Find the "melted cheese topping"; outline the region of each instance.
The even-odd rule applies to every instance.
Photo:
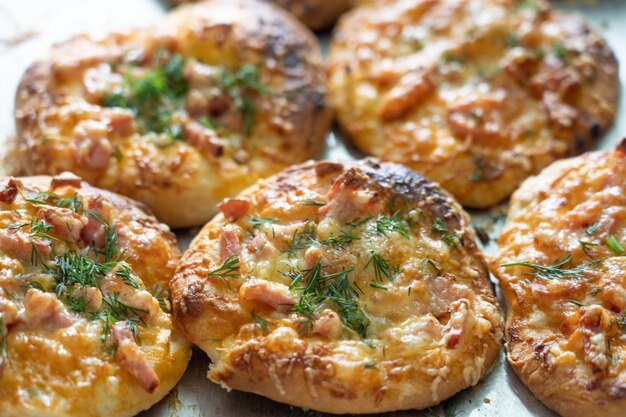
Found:
[[[0,180],[4,188],[0,192],[0,352],[0,408],[2,416],[129,416],[149,407],[163,397],[182,375],[190,356],[189,345],[174,329],[170,316],[161,308],[168,308],[168,281],[180,254],[169,231],[128,201],[82,184],[79,178],[65,175],[58,177],[28,177],[21,179]],[[138,237],[139,228],[146,232]]]
[[[499,348],[500,317],[480,254],[468,228],[466,215],[436,188],[402,166],[368,163],[345,165],[321,162],[298,167],[260,184],[221,206],[222,214],[207,225],[193,243],[173,281],[174,311],[187,335],[211,356],[214,363],[208,377],[233,388],[251,390],[293,404],[333,412],[367,412],[429,406],[463,388],[477,383],[491,365]],[[248,385],[232,374],[257,380],[268,374],[267,387]],[[328,395],[346,400],[326,405],[320,399]],[[405,183],[409,187],[405,194],[395,189]],[[304,367],[302,377],[292,368]]]
[[[529,175],[537,172],[555,159],[581,150],[613,122],[618,88],[617,62],[608,46],[577,17],[553,11],[545,1],[485,0],[412,0],[390,1],[381,0],[355,10],[343,19],[334,35],[329,58],[329,97],[342,127],[363,151],[383,159],[403,163],[439,182],[466,206],[489,207],[506,197]]]
[[[314,156],[320,148],[330,121],[329,113],[324,109],[325,82],[319,48],[312,36],[296,22],[269,5],[256,5],[253,11],[246,1],[215,1],[205,4],[180,8],[158,27],[112,34],[98,40],[82,35],[58,45],[45,60],[33,64],[24,76],[17,97],[16,111],[24,170],[30,174],[51,174],[67,171],[75,172],[92,184],[131,196],[148,204],[160,219],[175,227],[201,225],[215,213],[211,209],[220,200],[237,192],[261,178],[275,173],[294,162],[300,162]]]
[[[509,359],[532,390],[551,407],[564,414],[579,415],[595,410],[603,415],[619,415],[623,413],[624,384],[626,380],[626,359],[623,354],[626,341],[626,299],[624,287],[626,232],[626,189],[623,182],[626,177],[626,146],[623,142],[615,151],[597,152],[554,164],[537,177],[529,179],[513,197],[508,221],[499,240],[500,248],[492,263],[493,270],[501,282],[510,310],[507,326]],[[525,370],[540,368],[540,377]],[[550,380],[560,386],[556,391]]]

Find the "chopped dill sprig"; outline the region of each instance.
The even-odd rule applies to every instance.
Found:
[[[300,204],[307,206],[325,206],[327,203],[315,200],[316,199],[305,199],[300,202]]]
[[[121,277],[125,284],[130,286],[136,289],[142,289],[136,276],[132,272],[129,266],[124,263],[120,263],[115,271],[117,276]]]
[[[453,233],[449,233],[448,225],[440,218],[436,217],[432,225],[432,231],[438,234],[444,235],[440,238],[448,245],[454,247],[462,246],[462,241],[457,235]]]
[[[361,238],[352,233],[354,232],[341,229],[338,235],[332,235],[328,238],[319,242],[324,245],[328,245],[338,247],[345,247],[350,243],[357,240],[361,240]]]
[[[597,247],[599,243],[595,243],[586,241],[578,240],[581,246],[583,251],[587,256],[590,260],[594,260],[593,254],[591,252],[589,248],[590,247]]]
[[[346,224],[350,226],[354,229],[355,229],[373,219],[373,215],[369,214],[369,215],[361,217],[358,217],[352,220],[347,222]]]
[[[245,136],[249,136],[251,129],[252,121],[256,112],[256,108],[249,97],[249,92],[253,92],[263,94],[272,93],[272,90],[267,86],[261,83],[259,70],[257,66],[250,64],[244,64],[235,72],[230,72],[224,69],[222,70],[221,79],[221,83],[233,101],[235,108],[239,111],[243,121],[242,132]]]
[[[600,225],[600,223],[593,223],[585,227],[585,230],[586,234],[590,236],[594,234],[598,229]]]
[[[212,276],[220,279],[227,285],[229,285],[226,278],[237,278],[240,276],[239,272],[239,258],[235,255],[230,255],[224,262],[221,266],[213,270],[208,272],[208,276]]]
[[[113,317],[116,321],[127,321],[136,339],[139,340],[139,335],[137,326],[138,322],[145,324],[140,314],[149,314],[148,310],[136,307],[125,303],[119,298],[120,294],[117,290],[112,293],[102,293],[102,301],[107,305],[111,317]]]
[[[324,275],[320,258],[313,267],[295,274],[290,287],[300,292],[300,298],[291,311],[301,314],[305,317],[301,324],[301,331],[306,334],[311,330],[314,320],[314,313],[327,301],[334,305],[344,326],[365,338],[368,322],[364,312],[360,309],[356,301],[358,294],[357,290],[353,287],[348,278],[348,274],[354,269],[346,269],[333,274]],[[298,283],[304,282],[303,286],[295,287]]]
[[[588,295],[593,296],[595,296],[599,294],[602,290],[602,288],[597,287],[593,287],[591,291],[588,292]]]
[[[437,276],[441,274],[442,270],[442,267],[434,260],[427,256],[427,257],[423,259],[421,263],[420,272],[423,272],[426,268],[430,266],[435,272]]]
[[[279,222],[279,219],[275,218],[263,218],[251,217],[249,221],[250,224],[254,226],[268,225],[275,224]]]
[[[56,206],[62,208],[68,208],[78,214],[82,214],[84,210],[82,198],[76,193],[69,197],[61,197],[51,192],[45,191],[34,194],[25,200],[31,203]]]
[[[549,265],[543,265],[532,263],[529,261],[523,261],[504,264],[500,265],[502,267],[506,267],[521,266],[533,269],[533,271],[526,274],[529,275],[533,275],[539,278],[548,279],[563,279],[580,277],[587,267],[587,265],[582,264],[575,267],[565,267],[571,263],[572,257],[571,253],[568,252],[564,258],[560,260],[558,259],[554,261]]]
[[[269,331],[269,327],[267,321],[263,318],[257,314],[256,314],[254,310],[252,310],[251,314],[254,321],[261,326],[263,330],[267,333]]]
[[[606,237],[605,241],[607,245],[615,254],[619,255],[623,255],[625,252],[625,250],[621,243],[612,235],[608,235],[610,236]]]
[[[407,224],[401,217],[400,211],[396,211],[393,215],[389,216],[379,214],[376,220],[376,231],[384,236],[388,236],[388,233],[396,232],[407,239],[410,239],[410,236]]]
[[[290,258],[297,252],[301,250],[309,247],[313,244],[317,243],[316,239],[317,235],[316,228],[309,223],[306,223],[301,232],[299,228],[293,232],[290,245],[287,251],[288,255],[288,258]]]
[[[104,263],[114,261],[119,262],[124,254],[122,253],[118,253],[119,249],[118,244],[118,235],[115,223],[109,224],[101,214],[92,210],[85,210],[88,214],[92,216],[103,226],[105,233],[104,251],[100,253],[104,256]]]
[[[369,253],[371,254],[369,258],[364,267],[364,270],[368,268],[370,264],[373,266],[374,271],[375,281],[380,284],[386,279],[389,281],[393,281],[401,272],[399,265],[393,265],[376,251],[373,250]],[[378,286],[373,286],[376,288],[381,288]]]

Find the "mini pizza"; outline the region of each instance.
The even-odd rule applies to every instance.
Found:
[[[626,403],[626,296],[625,288],[626,252],[626,139],[615,150],[596,152],[553,164],[537,176],[528,179],[513,196],[508,220],[498,242],[501,247],[491,262],[492,271],[499,278],[509,309],[506,330],[508,360],[525,384],[549,407],[565,416],[623,416]]]
[[[332,1],[326,0],[265,0],[274,3],[285,9],[297,17],[300,21],[313,30],[319,30],[326,29],[334,24],[341,14],[345,12],[351,8],[355,0],[336,0]],[[179,4],[194,2],[198,0],[172,0],[172,3]]]
[[[318,42],[307,29],[283,11],[271,5],[250,0],[212,0],[179,8],[161,25],[147,29],[111,34],[99,40],[82,35],[55,46],[47,58],[34,63],[24,74],[16,96],[17,152],[21,172],[28,174],[55,174],[65,171],[74,172],[93,185],[112,190],[146,203],[160,220],[175,228],[204,224],[215,214],[217,202],[238,192],[258,179],[271,175],[294,163],[313,158],[322,148],[331,117],[325,106],[325,78]]]
[[[334,35],[329,58],[329,100],[336,111],[341,128],[361,151],[385,160],[400,162],[437,181],[466,207],[483,208],[492,206],[510,195],[526,177],[536,173],[556,159],[579,153],[593,143],[613,122],[619,87],[617,62],[607,43],[578,16],[554,10],[543,0],[379,0],[353,10],[343,18]]]
[[[191,353],[189,345],[174,327],[169,312],[169,281],[181,256],[174,235],[139,204],[124,197],[89,186],[76,176],[66,174],[53,177],[0,178],[0,410],[2,417],[110,417],[131,416],[153,405],[166,395],[184,373]]]
[[[207,352],[212,362],[207,378],[227,388],[253,392],[284,403],[330,413],[371,413],[431,406],[478,382],[488,372],[499,354],[502,336],[501,317],[488,276],[488,272],[465,213],[449,195],[433,183],[401,165],[368,160],[348,163],[311,162],[296,166],[258,184],[220,205],[221,213],[206,225],[190,246],[172,280],[173,314],[187,338]]]

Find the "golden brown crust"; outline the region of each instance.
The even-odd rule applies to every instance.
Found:
[[[334,35],[329,60],[329,97],[342,129],[362,151],[383,159],[403,163],[441,184],[465,206],[481,208],[492,206],[512,193],[524,178],[536,173],[555,159],[581,153],[613,123],[619,87],[617,62],[609,46],[578,16],[551,9],[547,3],[538,0],[533,7],[518,0],[472,0],[468,1],[424,0],[391,1],[381,0],[356,9],[343,17]]]
[[[325,79],[319,46],[313,35],[285,12],[273,6],[248,0],[212,0],[179,8],[162,24],[154,28],[111,34],[97,41],[83,34],[56,46],[47,58],[33,64],[24,75],[17,92],[15,113],[23,172],[27,174],[51,174],[67,171],[75,172],[94,185],[124,194],[146,203],[160,219],[175,228],[203,224],[215,213],[215,204],[251,184],[257,179],[271,175],[291,164],[315,157],[323,145],[330,122],[330,112],[324,107]],[[161,87],[154,81],[156,71],[164,71],[168,87]],[[157,109],[148,107],[157,100],[163,100]]]
[[[174,315],[185,335],[209,354],[212,360],[208,378],[228,388],[251,391],[285,403],[331,413],[366,413],[428,407],[477,382],[491,367],[498,354],[502,336],[501,319],[481,253],[477,247],[466,215],[450,196],[434,184],[402,165],[366,160],[352,163],[310,162],[289,169],[254,186],[220,206],[221,213],[204,227],[185,255],[172,281]]]
[[[131,416],[150,407],[164,397],[184,373],[191,354],[189,343],[175,329],[169,313],[169,281],[181,255],[174,236],[167,227],[156,220],[143,205],[121,196],[92,187],[70,173],[54,177],[42,176],[0,179],[0,265],[3,271],[0,281],[0,407],[2,416],[72,417]]]
[[[272,2],[285,9],[297,17],[300,21],[313,30],[322,30],[332,26],[341,15],[352,7],[354,0],[336,0],[332,1],[324,0],[266,0]],[[173,0],[172,2],[176,4],[181,4],[198,1],[196,0]]]
[[[626,360],[624,356],[626,300],[624,296],[624,277],[626,262],[621,249],[625,244],[626,208],[626,140],[613,151],[601,151],[554,163],[539,175],[528,179],[513,196],[508,220],[498,241],[500,249],[490,262],[491,270],[499,279],[509,308],[506,329],[508,360],[525,384],[549,407],[565,416],[621,416],[626,405]],[[561,263],[554,276],[546,276],[547,272],[537,274],[535,269]],[[527,261],[536,266],[501,266]]]

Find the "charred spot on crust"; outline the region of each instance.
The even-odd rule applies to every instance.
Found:
[[[589,130],[590,134],[593,139],[598,139],[602,133],[602,129],[600,125],[596,120],[592,120],[589,126]]]
[[[413,202],[421,204],[433,218],[441,218],[452,232],[462,228],[461,215],[448,196],[436,184],[414,171],[403,165],[389,162],[379,162],[371,157],[357,164],[369,176],[382,187],[387,188],[394,194],[403,196]]]

